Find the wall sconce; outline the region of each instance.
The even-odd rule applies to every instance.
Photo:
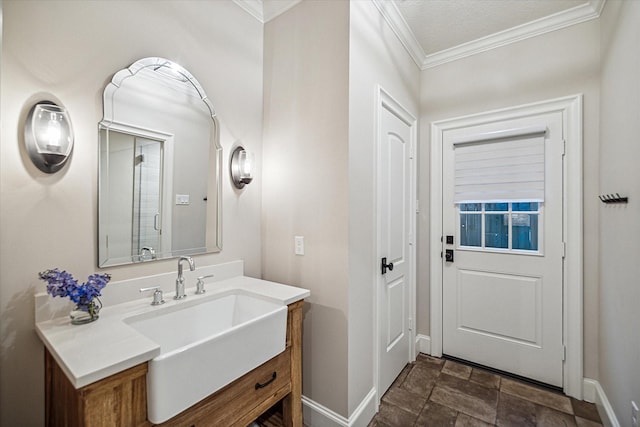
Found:
[[[55,173],[63,167],[71,153],[73,148],[74,138],[72,126],[67,110],[50,101],[41,101],[32,106],[26,118],[25,127],[25,143],[27,151],[31,160],[37,168],[46,173]]]
[[[255,160],[254,154],[246,151],[243,146],[237,146],[232,153],[230,161],[230,170],[233,183],[236,188],[242,189],[245,185],[250,183],[253,178],[252,174]]]

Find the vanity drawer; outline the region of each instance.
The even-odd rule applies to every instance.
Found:
[[[244,427],[285,396],[291,391],[291,369],[290,350],[288,347],[285,351],[265,363],[187,410],[161,425],[166,426],[192,426],[196,427],[219,426],[239,426]]]

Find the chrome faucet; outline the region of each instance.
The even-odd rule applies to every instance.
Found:
[[[151,258],[149,259],[155,259],[156,257],[155,251],[152,247],[146,246],[145,246],[141,248],[140,253],[140,260],[143,261],[147,260],[147,253]]]
[[[215,275],[211,274],[210,275],[200,276],[197,279],[196,290],[195,294],[200,295],[200,294],[204,294],[206,291],[204,288],[205,283],[203,279],[215,277],[213,276]]]
[[[176,293],[174,297],[176,300],[186,298],[185,290],[183,272],[182,261],[187,261],[189,264],[190,271],[195,271],[195,264],[193,260],[190,256],[181,256],[178,261],[178,276],[176,280]]]

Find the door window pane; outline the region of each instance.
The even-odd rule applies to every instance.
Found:
[[[485,211],[508,211],[508,207],[509,203],[486,203],[485,206]]]
[[[480,203],[462,203],[464,204],[460,204],[460,211],[476,211],[478,212],[482,210],[482,204]]]
[[[460,241],[462,246],[470,246],[481,247],[482,244],[481,239],[481,222],[482,216],[478,214],[460,214]]]
[[[538,211],[538,207],[539,203],[535,202],[522,202],[518,203],[513,203],[512,206],[512,211]]]
[[[512,248],[522,250],[538,250],[538,214],[518,214],[514,213],[512,216]]]
[[[464,203],[458,204],[460,242],[460,246],[491,249],[526,251],[539,251],[539,239],[542,210],[541,202],[529,202]]]
[[[508,248],[509,238],[509,233],[508,214],[485,214],[485,247],[498,248]]]

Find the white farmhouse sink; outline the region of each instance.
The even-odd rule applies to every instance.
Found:
[[[197,297],[143,314],[127,318],[125,322],[161,346],[161,354],[150,361],[147,382],[148,419],[153,423],[161,423],[174,416],[285,350],[287,306],[243,291],[234,290],[209,297]]]

